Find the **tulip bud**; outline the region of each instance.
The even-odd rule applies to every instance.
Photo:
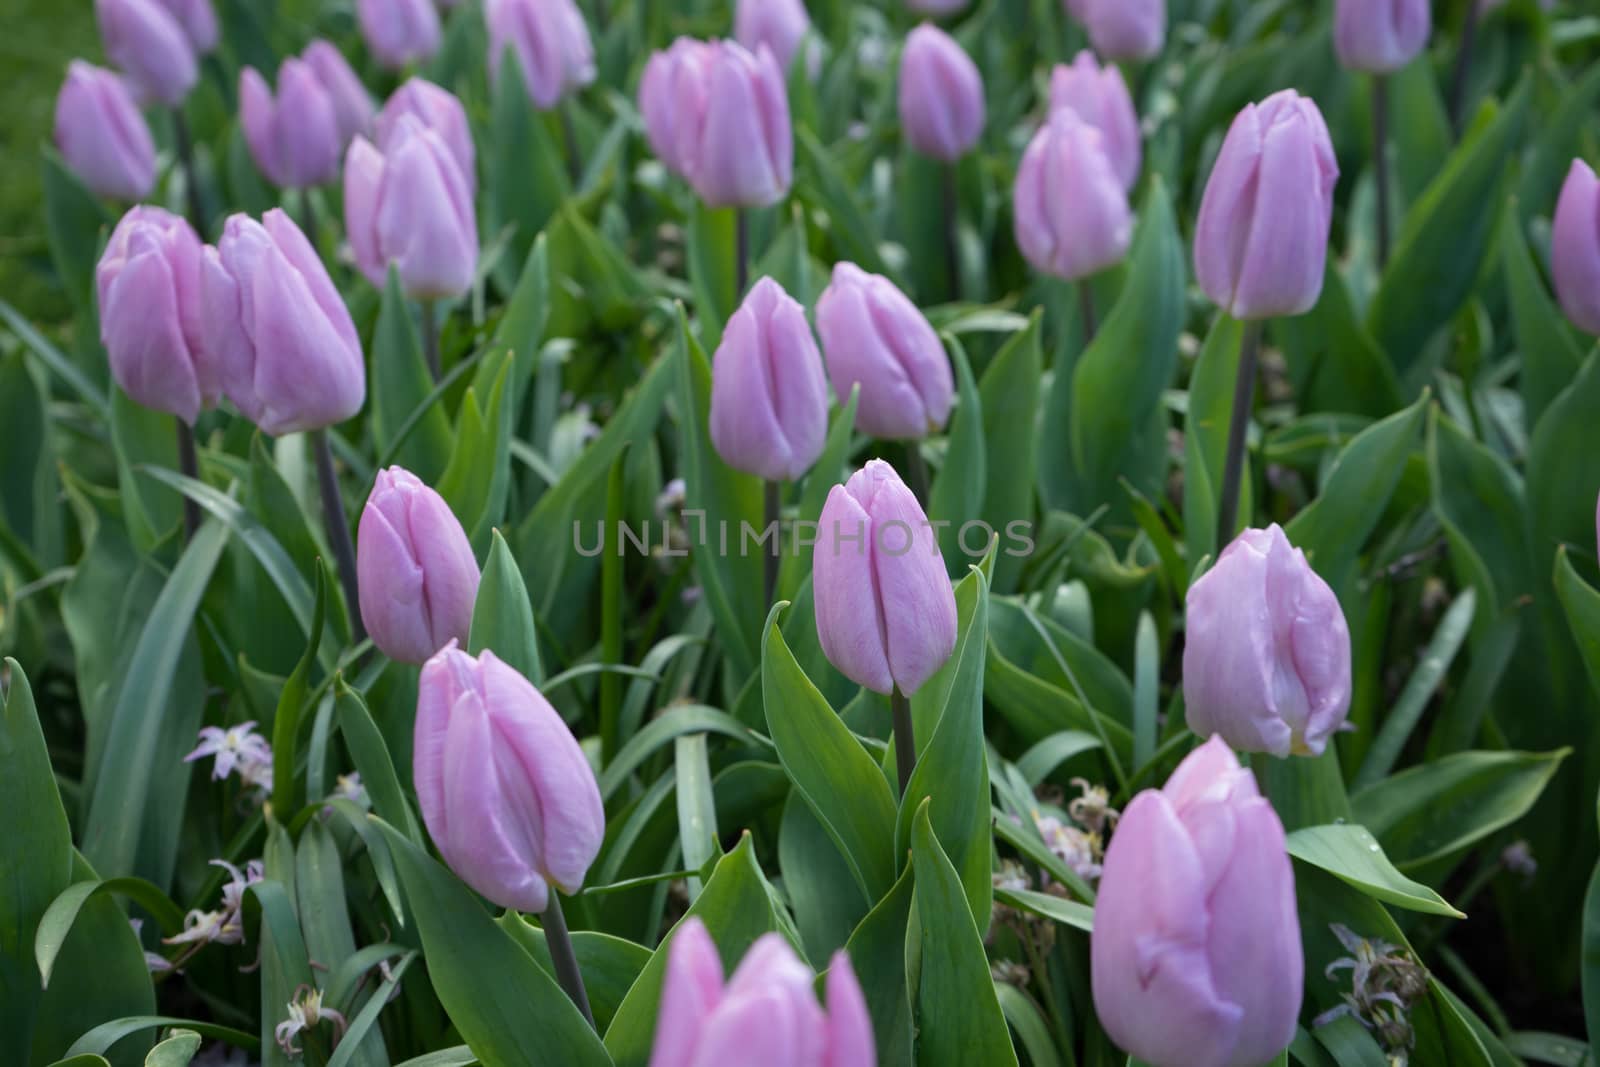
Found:
[[[1090,51],[1084,50],[1077,55],[1071,65],[1057,65],[1053,71],[1050,86],[1050,107],[1052,112],[1065,108],[1073,110],[1082,121],[1099,131],[1103,148],[1124,189],[1131,191],[1137,182],[1142,160],[1142,139],[1139,120],[1126,84],[1119,68],[1111,62],[1101,66]]]
[[[173,108],[181,103],[198,78],[198,63],[194,48],[181,25],[168,10],[155,0],[95,0],[95,13],[106,55],[128,78],[144,97]]]
[[[846,953],[840,949],[831,959],[826,982],[826,1011],[817,1003],[812,972],[780,933],[767,933],[753,943],[727,984],[717,949],[700,918],[688,917],[670,940],[650,1067],[694,1067],[711,1064],[763,1064],[769,1067],[876,1067],[873,1029],[863,995]]]
[[[376,143],[381,151],[387,152],[395,138],[402,116],[409,115],[437,133],[449,148],[468,184],[469,191],[475,196],[476,186],[475,150],[470,128],[463,106],[456,96],[435,84],[414,76],[409,79],[388,98],[376,120]]]
[[[1093,49],[1107,60],[1150,60],[1162,50],[1166,33],[1166,0],[1082,0],[1079,17],[1084,23]]]
[[[551,885],[571,895],[579,890],[604,838],[605,814],[594,774],[576,739],[558,714],[532,683],[487,650],[475,659],[451,642],[425,663],[419,681],[413,763],[416,794],[428,832],[448,866],[471,888],[500,907],[539,913],[547,907]]]
[[[1296,754],[1321,755],[1329,738],[1344,722],[1351,698],[1351,653],[1348,629],[1337,597],[1275,524],[1265,530],[1247,529],[1223,551],[1212,568],[1190,586],[1187,597],[1183,680],[1188,727],[1201,737],[1218,734],[1237,750],[1267,752],[1280,757]]]
[[[669,49],[651,56],[640,87],[640,106],[651,147],[667,166],[684,176],[709,207],[766,206],[783,198],[792,180],[793,140],[785,82],[773,54],[763,46],[753,54],[734,41],[702,42],[681,38]]]
[[[451,641],[467,641],[481,573],[464,530],[444,499],[407,470],[395,466],[379,472],[358,524],[357,565],[361,619],[375,644],[390,659],[421,665]]]
[[[820,355],[803,310],[771,277],[761,278],[729,321],[713,361],[710,423],[711,439],[726,464],[770,481],[795,480],[815,463],[824,445],[827,430],[828,390]]]
[[[341,152],[355,135],[369,133],[373,119],[373,102],[365,87],[340,51],[328,41],[319,39],[312,42],[303,52],[301,58],[311,69],[332,102],[339,134],[339,141]]]
[[[983,82],[975,63],[952,37],[931,24],[923,24],[911,32],[904,47],[899,74],[898,101],[901,126],[908,141],[918,153],[949,163],[957,160],[974,146],[982,132],[985,115]]]
[[[414,62],[424,62],[432,58],[439,48],[441,37],[440,21],[432,0],[355,0],[359,28],[369,50],[382,66],[392,70],[399,70]]]
[[[949,358],[936,333],[921,312],[888,278],[866,272],[851,262],[836,263],[830,283],[817,301],[815,315],[830,380],[839,397],[848,397],[853,386],[860,385],[856,424],[865,433],[883,439],[919,439],[944,427],[952,407],[954,384]]]
[[[486,17],[489,39],[489,59],[492,77],[498,77],[500,65],[508,48],[515,52],[529,97],[539,109],[552,109],[564,96],[592,82],[597,74],[588,27],[573,0],[486,0]]]
[[[1337,0],[1334,30],[1335,49],[1340,63],[1348,69],[1377,74],[1391,73],[1407,65],[1426,46],[1431,29],[1430,0]]]
[[[95,271],[101,334],[113,376],[126,395],[148,408],[171,413],[192,425],[202,408],[215,406],[221,389],[216,361],[204,344],[203,309],[200,281],[202,244],[187,221],[156,206],[135,206],[124,215],[112,233]]]
[[[342,421],[359,412],[365,397],[365,370],[360,343],[348,311],[311,244],[285,212],[273,208],[259,223],[240,213],[230,216],[218,245],[205,249],[202,276],[205,346],[219,362],[223,391],[245,416],[271,435],[322,428]]]
[[[1583,160],[1574,160],[1560,194],[1554,218],[1551,243],[1551,267],[1555,290],[1565,314],[1579,328],[1590,334],[1600,334],[1600,179]]]
[[[1094,1009],[1107,1034],[1123,1049],[1152,1067],[1253,1067],[1271,1061],[1293,1039],[1304,986],[1304,965],[1291,864],[1280,819],[1221,739],[1213,738],[1186,757],[1162,789],[1139,792],[1124,810],[1107,849],[1097,895],[1090,951]]]
[[[1019,247],[1034,268],[1067,280],[1082,279],[1123,260],[1131,242],[1133,222],[1125,188],[1105,150],[1104,136],[1071,109],[1058,109],[1032,139],[1019,165],[1014,192],[1014,232]]]
[[[240,120],[251,155],[261,172],[274,184],[288,188],[304,188],[332,181],[338,176],[340,154],[343,148],[334,102],[308,63],[291,57],[281,65],[278,76],[279,95],[276,101],[265,79],[252,67],[243,68],[240,77]]]
[[[69,167],[95,195],[120,200],[141,200],[150,194],[155,180],[155,149],[149,130],[123,79],[115,73],[74,59],[57,99],[54,118],[54,142]]]
[[[896,687],[909,697],[943,665],[955,647],[957,619],[953,591],[932,528],[921,506],[890,465],[874,458],[842,485],[832,488],[819,519],[813,566],[816,622],[822,649],[835,667],[852,680],[877,692],[889,694]]]
[[[1334,191],[1339,171],[1328,130],[1314,102],[1286,89],[1257,104],[1247,105],[1234,121],[1220,149],[1204,193],[1196,227],[1194,256],[1198,281],[1213,301],[1235,318],[1249,320],[1304,313],[1317,303],[1323,283]]]
[[[792,66],[795,56],[812,27],[802,0],[736,0],[734,38],[748,50],[755,54],[763,44],[769,49],[782,69],[787,72]],[[805,57],[808,73],[813,79],[817,75],[821,60],[821,50],[812,42]]]
[[[386,150],[381,152],[363,137],[356,138],[347,154],[344,175],[344,201],[347,234],[358,265],[374,286],[384,285],[389,264],[395,265],[406,294],[419,299],[450,297],[466,292],[472,282],[479,252],[476,218],[470,188],[448,146],[439,135],[410,116],[402,116]]]
[[[216,48],[219,36],[217,19],[209,0],[158,0],[180,25],[197,55],[207,55]]]

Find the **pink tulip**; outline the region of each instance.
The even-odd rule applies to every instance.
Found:
[[[1133,222],[1125,187],[1105,149],[1105,138],[1069,108],[1055,111],[1030,142],[1018,170],[1014,194],[1014,235],[1024,256],[1038,270],[1070,281],[1088,277],[1123,260],[1131,243]]]
[[[69,167],[94,194],[107,198],[129,201],[147,198],[155,182],[155,147],[148,128],[121,75],[78,60],[73,60],[56,102],[54,121],[54,142]]]
[[[1065,108],[1074,111],[1082,121],[1099,131],[1103,148],[1124,189],[1131,191],[1137,182],[1142,162],[1142,138],[1138,116],[1120,69],[1113,63],[1102,65],[1086,50],[1078,54],[1071,65],[1058,65],[1053,69],[1050,86],[1050,107],[1052,112]]]
[[[180,105],[198,79],[198,62],[194,47],[180,22],[156,0],[95,0],[95,13],[106,55],[128,78],[144,97],[171,107]]]
[[[356,11],[360,32],[372,54],[387,69],[400,70],[411,64],[428,61],[438,51],[441,39],[441,27],[439,17],[432,0],[356,0]]]
[[[763,45],[769,49],[783,70],[788,71],[811,28],[810,20],[802,0],[736,0],[734,39],[754,54]],[[808,73],[813,79],[817,75],[821,60],[820,50],[813,41],[807,48],[806,62]]]
[[[376,120],[376,144],[380,151],[388,151],[399,129],[401,116],[409,115],[437,133],[449,148],[475,197],[476,187],[475,151],[470,126],[460,100],[452,93],[419,77],[412,77],[397,89],[385,103]]]
[[[1348,69],[1379,74],[1393,73],[1410,63],[1426,46],[1431,30],[1430,0],[1337,0],[1334,29],[1334,44],[1340,63]]]
[[[492,77],[498,78],[500,66],[508,49],[515,54],[529,96],[538,108],[547,110],[556,106],[565,96],[595,80],[596,68],[588,27],[573,0],[486,0],[485,13],[489,37],[489,62]]]
[[[1600,180],[1586,162],[1574,159],[1562,189],[1554,215],[1551,246],[1551,266],[1555,290],[1565,314],[1579,328],[1590,334],[1600,334]]]
[[[342,53],[328,41],[319,39],[307,46],[301,57],[310,67],[332,101],[338,127],[341,150],[356,134],[367,134],[372,126],[374,110],[372,98]]]
[[[1081,0],[1079,17],[1084,22],[1092,46],[1097,53],[1109,60],[1149,60],[1161,52],[1166,37],[1166,0]]]
[[[926,23],[913,30],[906,41],[899,71],[898,94],[899,115],[904,134],[916,152],[948,163],[955,161],[972,149],[982,132],[985,117],[984,88],[977,66],[956,41],[939,28]]]
[[[338,176],[340,154],[343,148],[335,103],[309,64],[295,57],[284,61],[278,73],[278,98],[255,68],[245,67],[240,76],[240,119],[251,154],[261,172],[276,185],[288,188],[302,188],[328,183]]]

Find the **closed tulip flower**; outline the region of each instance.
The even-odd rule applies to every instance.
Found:
[[[1220,149],[1204,193],[1196,227],[1194,257],[1198,282],[1213,301],[1235,318],[1249,320],[1304,313],[1317,303],[1323,282],[1334,191],[1339,171],[1327,127],[1314,102],[1286,89],[1257,104],[1247,105],[1234,121]]]
[[[303,188],[327,183],[338,177],[340,153],[344,150],[334,101],[309,64],[299,58],[286,59],[278,72],[278,97],[255,68],[245,67],[240,76],[240,120],[253,160],[264,175],[277,186],[288,188]]]
[[[1560,194],[1554,218],[1551,247],[1551,264],[1555,290],[1565,314],[1579,328],[1590,334],[1600,334],[1600,180],[1583,160],[1574,160]]]
[[[303,52],[301,58],[311,69],[332,102],[338,128],[341,151],[356,134],[367,134],[372,126],[374,111],[372,98],[342,53],[328,41],[319,39],[312,42]]]
[[[1091,940],[1091,974],[1095,1012],[1110,1038],[1135,1057],[1156,1067],[1257,1067],[1272,1060],[1294,1037],[1304,984],[1304,967],[1291,864],[1280,819],[1222,740],[1214,738],[1187,756],[1162,789],[1141,791],[1123,811],[1104,857]]]
[[[352,143],[344,170],[344,201],[347,234],[358,265],[374,285],[383,286],[390,263],[396,267],[405,292],[416,299],[432,299],[459,295],[471,285],[479,252],[476,218],[469,186],[444,139],[408,115],[402,118],[385,152],[359,137]]]
[[[737,0],[734,21],[734,36],[739,43],[754,54],[763,44],[770,50],[780,66],[786,71],[792,66],[795,56],[812,27],[803,0]],[[814,44],[807,49],[806,62],[809,74],[815,78],[821,59],[820,51]]]
[[[771,52],[763,47],[752,53],[734,41],[699,42],[681,38],[669,49],[651,56],[641,83],[640,105],[651,147],[666,165],[683,176],[709,207],[766,206],[786,196],[792,179],[793,139],[785,80]]]
[[[122,76],[76,59],[69,64],[67,78],[57,98],[54,116],[54,143],[69,167],[90,190],[101,197],[132,201],[148,197],[155,180],[155,149],[148,127]]]
[[[516,56],[529,97],[541,109],[551,109],[567,95],[593,81],[597,72],[588,28],[574,0],[487,0],[485,12],[489,38],[489,60],[492,75],[496,78],[508,48]]]
[[[1125,186],[1106,150],[1104,136],[1069,107],[1054,112],[1030,142],[1019,165],[1014,192],[1014,232],[1019,248],[1034,268],[1068,281],[1085,278],[1123,260],[1129,247],[1134,226]]]
[[[113,231],[95,271],[101,332],[113,377],[128,396],[148,408],[173,414],[192,425],[201,409],[216,405],[220,388],[218,369],[204,342],[203,309],[200,280],[203,245],[187,221],[158,207],[136,206],[126,213]]]
[[[828,389],[821,358],[803,309],[772,278],[761,278],[729,321],[713,361],[710,424],[712,440],[721,458],[730,466],[771,481],[794,480],[810,468],[822,451],[827,429]]]
[[[217,20],[210,0],[158,0],[181,26],[197,55],[204,55],[213,51],[218,43],[219,33]]]
[[[360,32],[369,50],[382,66],[392,70],[400,70],[409,64],[428,61],[438,50],[441,38],[440,20],[432,0],[356,0],[356,11]]]
[[[421,665],[451,641],[466,642],[481,575],[465,531],[443,498],[408,471],[398,466],[379,472],[360,518],[357,537],[358,588],[362,621],[377,647],[393,660]]]
[[[1377,74],[1391,73],[1405,66],[1419,54],[1426,45],[1431,31],[1430,0],[1337,0],[1334,30],[1335,49],[1341,64],[1348,69]]]
[[[853,386],[860,385],[856,423],[863,432],[882,439],[919,439],[942,428],[948,420],[953,400],[954,383],[949,358],[935,331],[917,307],[888,278],[866,272],[850,262],[836,263],[830,283],[818,299],[815,314],[829,377],[837,395],[847,398]]]
[[[923,24],[910,33],[903,51],[899,73],[898,102],[901,125],[907,140],[918,153],[949,163],[957,160],[975,145],[983,129],[985,114],[983,82],[975,63],[952,37],[931,24]]]
[[[428,832],[447,864],[467,885],[498,906],[526,912],[545,911],[552,886],[571,895],[579,890],[603,840],[606,819],[594,773],[577,741],[560,716],[531,682],[487,650],[475,659],[451,642],[426,662],[419,680],[413,763],[416,794]]]
[[[700,918],[689,917],[671,939],[649,1067],[704,1067],[708,1065],[761,1064],[765,1067],[876,1067],[873,1028],[863,995],[846,953],[840,949],[831,959],[826,981],[826,1011],[813,992],[814,975],[780,933],[764,934],[751,946],[727,983],[717,949]]]
[[[1199,736],[1218,734],[1236,749],[1269,753],[1281,757],[1294,754],[1321,755],[1330,737],[1345,721],[1351,697],[1351,653],[1348,629],[1338,599],[1277,526],[1243,531],[1219,556],[1214,566],[1191,586],[1187,595],[1183,681],[1188,726]]]
[[[309,241],[282,209],[272,209],[259,223],[240,213],[229,217],[219,244],[205,250],[202,278],[206,346],[219,362],[223,391],[245,415],[270,435],[323,428],[344,421],[359,411],[365,398],[365,370],[360,343],[348,310]]]
[[[376,144],[381,151],[388,151],[399,130],[402,116],[410,115],[440,136],[453,155],[474,196],[476,189],[475,149],[469,124],[460,100],[453,94],[435,84],[414,76],[409,79],[388,98],[376,120]]]
[[[1099,55],[1111,60],[1147,60],[1159,54],[1163,47],[1166,33],[1166,0],[1082,0],[1080,18],[1084,22],[1092,46]]]
[[[145,98],[173,108],[181,103],[198,79],[198,62],[194,47],[177,19],[156,0],[95,0],[95,14],[106,54]]]
[[[1138,179],[1142,161],[1142,138],[1138,116],[1120,69],[1114,64],[1101,65],[1089,50],[1079,52],[1071,65],[1057,65],[1052,74],[1050,85],[1050,110],[1071,109],[1084,122],[1100,132],[1102,147],[1124,189],[1131,191]]]
[[[834,666],[853,681],[886,695],[896,688],[908,698],[941,667],[953,651],[956,638],[956,608],[951,584],[930,523],[916,498],[890,465],[874,458],[842,485],[833,487],[820,516],[813,562],[815,614],[822,649]]]

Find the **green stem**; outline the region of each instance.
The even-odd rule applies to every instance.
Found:
[[[180,473],[189,478],[198,480],[199,474],[195,441],[191,427],[182,417],[175,417],[177,437],[177,447]],[[183,494],[183,507],[185,542],[191,540],[199,528],[201,520],[200,510],[197,502],[187,494]]]
[[[764,537],[771,530],[775,543],[764,553],[764,604],[769,608],[774,601],[781,559],[780,554],[782,542],[781,529],[781,484],[775,481],[764,481],[764,510],[765,524],[763,530]]]
[[[1236,532],[1249,420],[1254,396],[1259,348],[1263,329],[1262,321],[1246,322],[1239,362],[1224,464],[1223,478],[1216,517],[1217,555],[1232,541]]]
[[[1391,247],[1390,230],[1391,209],[1390,204],[1391,192],[1387,154],[1388,140],[1388,103],[1387,78],[1381,74],[1374,77],[1372,91],[1377,224],[1377,262],[1380,273],[1387,264]]]
[[[182,108],[178,106],[172,109],[175,146],[184,175],[186,200],[189,220],[202,242],[208,238],[200,192],[197,168],[194,157],[192,140]]]
[[[361,616],[355,551],[340,493],[327,428],[320,428],[311,432],[319,480],[326,531],[346,601],[352,636],[352,644],[360,644],[367,636]]]
[[[548,905],[542,917],[544,930],[559,984],[578,1008],[591,1028],[595,1028],[595,1021],[557,892],[553,886],[549,892]]]
[[[898,777],[902,798],[906,794],[917,759],[914,726],[909,699],[896,684],[891,693],[891,702]]]
[[[439,327],[436,321],[436,304],[432,299],[421,300],[421,329],[427,365],[434,384],[438,384],[442,376],[442,365],[440,351]]]
[[[749,263],[749,239],[747,214],[743,208],[735,207],[734,211],[735,221],[735,283],[734,306],[737,307],[743,300],[748,283]]]

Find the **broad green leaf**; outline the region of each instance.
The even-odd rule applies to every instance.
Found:
[[[347,960],[356,953],[355,935],[347,909],[343,862],[334,834],[315,818],[302,831],[295,853],[296,870],[295,875],[296,910],[309,958],[331,968]],[[380,1010],[388,994],[381,989],[347,1004],[335,1003],[331,1006],[344,1012],[352,1025],[334,1053],[343,1063],[360,1067],[388,1067],[388,1057],[381,1031],[368,1029],[364,1035],[355,1031],[357,1007],[362,1015]]]
[[[99,257],[104,232],[115,221],[54,149],[48,147],[43,150],[43,211],[52,262],[75,307],[81,312],[92,312],[95,304],[95,267]]]
[[[996,889],[996,898],[1001,902],[1012,907],[1027,911],[1088,933],[1093,932],[1093,908],[1088,905],[1064,899],[1056,895],[1029,890]]]
[[[98,1025],[81,1036],[64,1055],[68,1056],[101,1054],[125,1037],[142,1031],[167,1027],[177,1027],[197,1033],[203,1037],[226,1043],[231,1047],[254,1053],[259,1050],[259,1038],[231,1027],[177,1017],[146,1014],[121,1018]]]
[[[1572,563],[1568,552],[1564,545],[1557,553],[1554,581],[1556,590],[1565,612],[1567,621],[1586,668],[1592,689],[1596,694],[1600,694],[1600,594],[1581,578]]]
[[[630,775],[648,758],[664,745],[680,736],[696,733],[717,733],[742,741],[753,741],[756,736],[748,727],[730,715],[717,709],[701,705],[677,705],[667,709],[634,734],[601,773],[598,780],[602,797],[609,799],[626,783]]]
[[[451,455],[452,432],[447,416],[439,405],[429,405],[406,437],[396,445],[399,429],[408,416],[424,404],[434,387],[423,353],[424,344],[400,286],[398,272],[391,264],[370,346],[371,431],[377,453],[391,453],[395,462],[431,485],[437,481]]]
[[[645,947],[612,935],[588,930],[572,931],[571,939],[598,1029],[604,1033],[622,1002],[653,954]],[[544,931],[528,922],[515,912],[506,912],[497,920],[533,957],[540,966],[554,978],[555,970]]]
[[[1184,530],[1189,566],[1195,566],[1208,554],[1215,556],[1218,524],[1228,527],[1229,533],[1249,524],[1248,517],[1252,514],[1248,455],[1243,464],[1237,515],[1218,518],[1220,497],[1243,340],[1246,325],[1228,315],[1219,313],[1198,359],[1190,380],[1184,438],[1185,446],[1183,505]]]
[[[1570,384],[1553,400],[1532,434],[1526,465],[1526,484],[1533,565],[1536,573],[1543,575],[1560,543],[1591,547],[1595,539],[1595,499],[1600,493],[1600,471],[1580,460],[1593,441],[1594,413],[1600,409],[1600,350],[1591,352]]]
[[[687,232],[688,273],[694,292],[698,326],[706,348],[714,353],[718,346],[726,323],[740,304],[743,294],[737,291],[735,256],[736,236],[741,208],[708,208],[696,198]]]
[[[869,900],[880,899],[895,883],[895,802],[887,782],[873,757],[865,750],[796,663],[776,624],[781,603],[769,614],[762,654],[761,674],[766,720],[782,765],[845,858],[856,881]]]
[[[261,919],[258,937],[260,964],[259,1012],[263,1067],[291,1067],[295,1058],[275,1041],[275,1023],[289,1015],[288,1005],[299,995],[302,987],[314,987],[315,978],[295,907],[296,858],[294,845],[286,829],[272,821],[267,822],[267,841],[263,851],[264,879],[250,884],[247,891],[259,903]]]
[[[803,796],[792,789],[783,809],[778,841],[779,872],[809,959],[821,963],[849,940],[852,931],[867,915],[871,905],[852,874],[850,867]]]
[[[151,1051],[144,1061],[145,1067],[186,1067],[199,1049],[202,1039],[200,1034],[192,1030],[174,1029],[167,1038],[158,1043]]]
[[[580,1067],[609,1067],[611,1060],[599,1038],[558,985],[511,936],[490,917],[474,893],[393,826],[380,822],[405,887],[411,913],[420,933],[431,984],[452,1023],[485,1067],[538,1067],[552,1062]]]
[[[273,748],[273,768],[271,802],[275,811],[287,813],[298,810],[299,804],[295,786],[296,759],[300,720],[306,703],[310,676],[322,640],[325,615],[327,581],[320,566],[318,570],[312,625],[304,653],[282,689],[273,720],[272,744]]]
[[[1564,316],[1548,292],[1525,238],[1519,212],[1508,210],[1501,234],[1502,260],[1514,336],[1521,359],[1520,383],[1526,425],[1533,428],[1556,396],[1572,381],[1583,361],[1584,353]],[[1600,86],[1600,71],[1588,79],[1590,83]]]
[[[406,797],[385,741],[360,694],[348,686],[341,677],[335,680],[336,711],[341,734],[371,799],[374,812],[393,826],[400,827],[414,843],[422,843],[421,830]]]
[[[1040,340],[1042,312],[1036,311],[1025,329],[1011,337],[991,361],[979,385],[986,457],[1008,458],[1004,477],[986,478],[978,483],[984,486],[981,512],[942,516],[956,522],[957,550],[961,550],[960,525],[980,516],[992,531],[1006,531],[1012,522],[1033,522],[1035,515],[1034,497],[1037,427],[1042,369]],[[1004,592],[1012,590],[1023,559],[1007,554],[995,558],[995,587]],[[955,556],[959,560],[971,559],[969,554]]]
[[[135,878],[121,878],[102,881],[78,881],[67,887],[51,903],[39,921],[33,944],[33,951],[42,987],[48,987],[55,961],[85,905],[100,894],[114,894],[128,897],[154,916],[165,934],[176,934],[183,928],[184,914],[159,888],[146,880]]]
[[[510,352],[515,366],[512,376],[514,398],[513,411],[523,411],[522,401],[530,380],[534,378],[550,313],[551,298],[548,241],[544,234],[539,234],[525,260],[514,290],[505,304],[490,346]],[[486,361],[479,365],[475,385],[481,394],[493,387],[488,377],[492,365]],[[542,447],[543,443],[536,437],[534,442]]]
[[[105,386],[92,380],[66,355],[39,332],[28,319],[7,302],[0,300],[0,317],[27,349],[43,362],[48,369],[71,388],[73,392],[99,416],[109,419],[111,411],[110,402]]]
[[[678,736],[674,742],[674,760],[679,831],[680,854],[686,869],[699,870],[719,852],[715,806],[708,757],[706,733],[696,733]],[[692,875],[686,882],[691,901],[701,891],[700,879]]]
[[[483,571],[474,607],[468,643],[469,650],[474,656],[487,649],[537,685],[543,682],[543,671],[538,648],[535,617],[523,577],[506,541],[498,530],[493,530],[487,563]]]
[[[911,913],[915,902],[914,869],[908,864],[891,891],[877,903],[853,931],[845,948],[865,997],[873,1024],[880,1067],[910,1067],[913,1061],[914,1015],[911,994],[915,984],[908,975],[911,953],[907,940]]]
[[[486,553],[494,526],[502,521],[510,482],[510,447],[514,417],[512,408],[513,390],[509,381],[514,364],[508,354],[491,357],[497,363],[491,387],[480,406],[475,389],[469,388],[462,402],[456,429],[455,447],[436,487],[463,525],[477,554]]]
[[[920,964],[917,992],[919,1067],[981,1063],[989,1067],[1018,1063],[995,991],[980,930],[973,921],[959,876],[937,841],[928,814],[927,800],[916,813],[912,839]]]
[[[483,147],[486,233],[495,233],[507,225],[515,225],[516,235],[506,273],[512,270],[570,193],[570,181],[562,161],[564,154],[557,140],[529,97],[515,50],[507,46],[493,83],[489,128],[492,135]],[[501,278],[507,289],[509,279]]]
[[[146,554],[180,522],[181,498],[168,487],[153,484],[139,477],[137,471],[146,466],[173,470],[178,466],[175,417],[139,405],[117,387],[111,393],[111,438],[118,471],[118,481],[125,519],[135,544]]]
[[[1298,828],[1287,836],[1287,848],[1290,855],[1325,870],[1376,899],[1410,910],[1465,919],[1464,914],[1451,906],[1432,889],[1401,874],[1388,859],[1379,844],[1363,826],[1346,823]]]
[[[1039,1008],[1029,996],[1014,986],[997,982],[995,989],[1005,1018],[1021,1043],[1033,1067],[1062,1067],[1063,1062],[1055,1049],[1055,1041]]]
[[[941,553],[948,566],[957,566],[962,557],[959,536],[962,524],[981,515],[987,488],[987,446],[981,393],[974,379],[964,346],[955,337],[945,336],[945,343],[953,363],[959,399],[948,428],[948,442],[944,461],[930,488],[927,512],[930,519],[949,524],[935,527]]]
[[[1068,730],[1046,737],[1028,749],[1016,762],[1017,768],[1029,785],[1035,787],[1039,785],[1061,764],[1083,752],[1090,751],[1101,746],[1099,739],[1084,731]]]

